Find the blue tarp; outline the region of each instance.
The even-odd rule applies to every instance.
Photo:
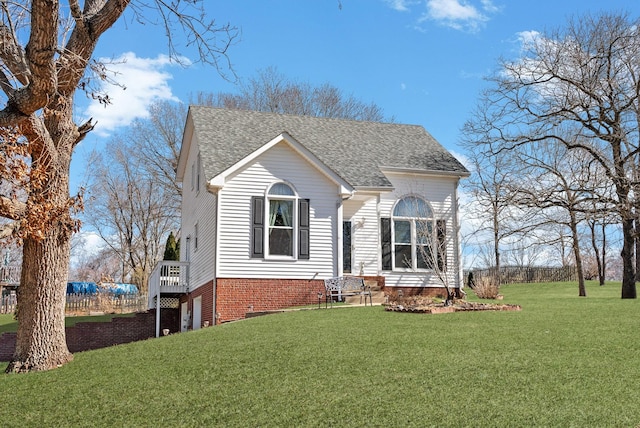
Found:
[[[102,284],[103,289],[102,287],[101,291],[107,292],[111,293],[115,295],[132,294],[138,294],[139,290],[134,284],[120,283],[108,283],[106,284]]]
[[[99,286],[99,285],[93,282],[67,282],[67,294],[96,294],[99,292],[107,292],[115,295],[132,294],[138,294],[139,290],[134,284],[118,283],[104,283]]]
[[[97,294],[97,284],[93,282],[67,282],[67,294]]]

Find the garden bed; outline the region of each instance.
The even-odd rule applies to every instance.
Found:
[[[521,305],[489,303],[471,302],[464,300],[455,300],[452,304],[445,306],[444,302],[434,300],[430,298],[414,297],[410,297],[391,302],[384,305],[386,311],[420,313],[436,314],[458,312],[485,311],[521,311]]]

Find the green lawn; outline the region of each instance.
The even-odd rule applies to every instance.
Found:
[[[71,364],[50,372],[0,377],[0,426],[249,426],[253,427],[326,426],[478,426],[496,427],[569,426],[628,427],[640,425],[640,406],[636,405],[640,389],[640,339],[638,334],[640,305],[639,300],[620,300],[620,284],[588,285],[588,298],[577,298],[577,284],[503,286],[504,302],[521,304],[521,312],[487,312],[432,315],[386,312],[380,306],[313,310],[277,314],[157,339],[77,354]]]

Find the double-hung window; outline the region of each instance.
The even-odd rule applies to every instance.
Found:
[[[427,269],[431,268],[434,247],[433,228],[433,213],[426,201],[415,196],[407,196],[398,201],[393,211],[393,268],[399,270],[406,269],[410,270]]]
[[[430,205],[424,200],[416,196],[406,196],[397,202],[392,213],[392,217],[384,217],[380,219],[381,237],[382,270],[388,271],[395,270],[432,270],[445,271],[447,267],[447,236],[445,219],[435,219]]]
[[[268,226],[267,231],[268,241],[268,255],[285,256],[294,256],[293,252],[295,236],[294,235],[295,226],[296,204],[297,198],[291,187],[283,183],[277,183],[271,187],[267,194],[268,218]]]
[[[265,197],[252,197],[252,219],[251,258],[276,258],[309,259],[309,200],[300,198],[291,186],[285,183],[276,183],[267,190]]]

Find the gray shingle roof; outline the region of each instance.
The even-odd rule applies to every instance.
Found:
[[[202,167],[208,181],[284,132],[289,134],[331,169],[354,187],[384,187],[391,186],[379,167],[402,168],[453,173],[468,174],[467,169],[442,146],[421,126],[357,121],[216,108],[200,106],[190,106],[190,114],[193,119],[195,133],[200,144]]]

